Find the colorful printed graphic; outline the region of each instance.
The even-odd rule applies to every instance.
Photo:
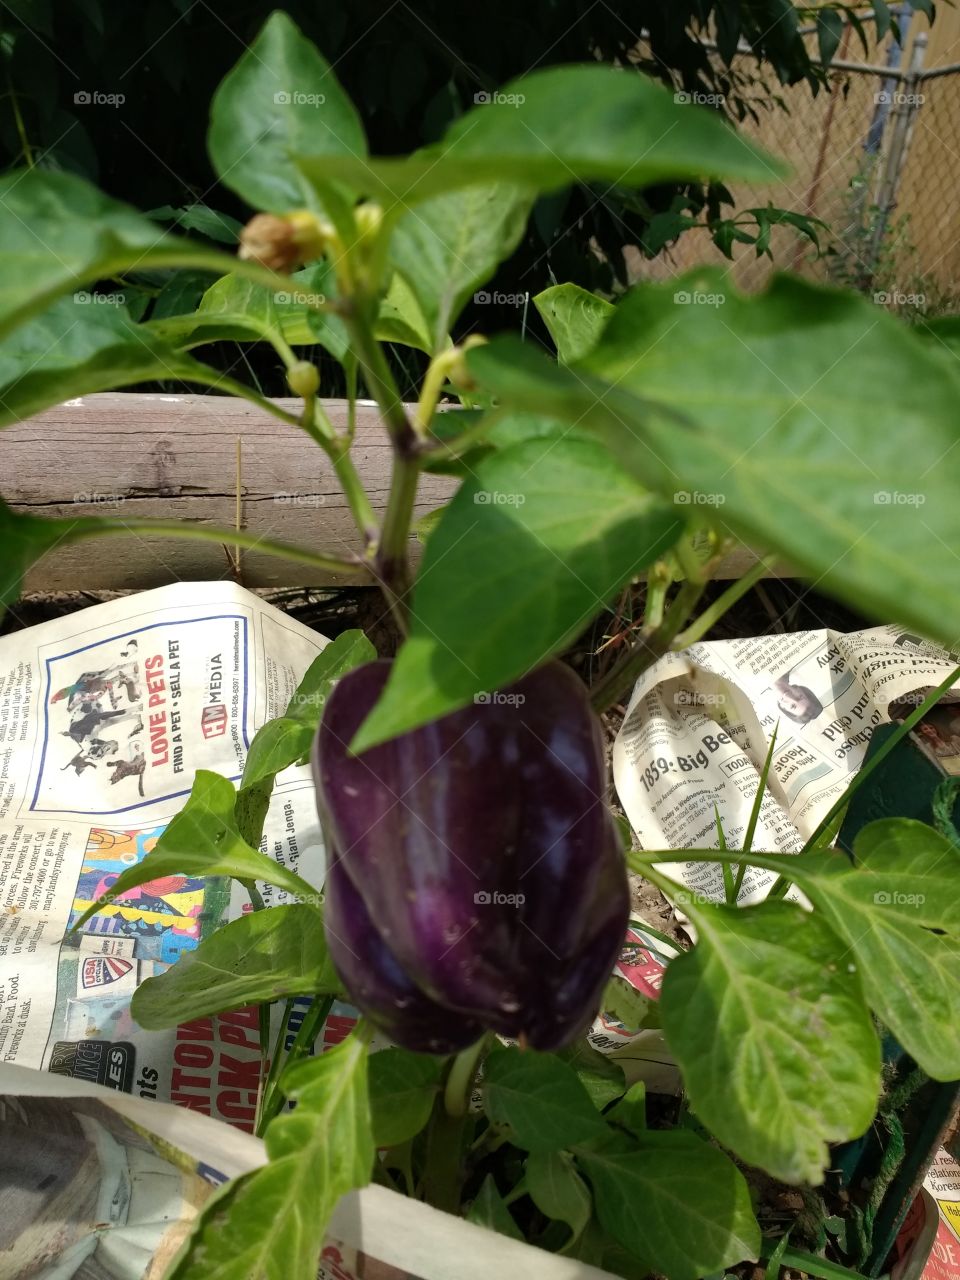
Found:
[[[170,874],[120,894],[83,925],[83,933],[90,935],[123,935],[135,939],[135,959],[174,963],[183,951],[195,948],[202,937],[219,923],[229,902],[229,886],[217,881]],[[165,828],[161,826],[139,831],[114,831],[97,828],[91,829],[71,914],[71,926],[93,902],[109,894],[122,872],[141,861],[153,848]],[[123,977],[125,960],[109,956],[93,956],[85,958],[81,978],[83,986],[104,986]]]

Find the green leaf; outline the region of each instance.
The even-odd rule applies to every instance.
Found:
[[[530,440],[496,452],[481,460],[442,516],[427,545],[414,594],[412,630],[395,663],[383,696],[351,745],[358,752],[470,702],[476,693],[499,689],[564,647],[612,595],[677,541],[683,522],[674,509],[650,497],[595,442],[570,438]]]
[[[161,876],[181,874],[197,877],[223,875],[246,881],[259,881],[274,885],[310,903],[319,902],[319,895],[308,882],[253,848],[243,840],[234,818],[236,791],[229,780],[211,771],[198,769],[190,796],[185,806],[171,821],[149,854],[139,863],[123,872],[111,888],[111,894],[93,904],[73,925],[75,930],[116,896]]]
[[[4,549],[0,562],[0,611],[17,600],[21,592],[23,578],[30,566],[48,552],[60,546],[90,535],[99,523],[95,516],[73,521],[53,520],[13,513],[0,498],[0,545]]]
[[[285,716],[307,726],[313,732],[318,726],[328,697],[335,682],[350,671],[377,658],[376,649],[361,629],[351,629],[344,632],[324,647],[310,665],[288,705]]]
[[[334,682],[352,668],[376,658],[376,650],[361,630],[353,629],[343,633],[324,648],[311,664],[290,700],[283,716],[268,722],[258,730],[250,746],[236,803],[237,825],[244,839],[254,847],[259,844],[277,773],[304,759],[308,752],[327,698]]]
[[[721,274],[701,271],[664,285],[638,286],[620,302],[596,349],[573,370],[560,369],[518,340],[503,339],[468,352],[468,366],[481,385],[509,404],[590,426],[633,474],[669,498],[697,496],[701,511],[755,546],[777,553],[828,590],[885,622],[896,619],[950,645],[960,636],[960,565],[952,549],[960,542],[960,452],[956,413],[960,377],[938,344],[928,344],[895,317],[857,295],[779,276],[766,293],[745,298],[735,294]]]
[[[615,309],[613,304],[574,284],[569,283],[548,288],[532,299],[544,321],[557,348],[559,360],[566,364],[572,363],[586,355],[596,344]]]
[[[454,322],[475,288],[491,276],[498,264],[511,254],[522,236],[535,195],[525,188],[503,184],[471,187],[427,200],[405,213],[396,224],[390,243],[390,259],[413,289],[428,327],[431,355],[445,348]]]
[[[642,1138],[647,1131],[646,1106],[646,1087],[643,1081],[636,1081],[628,1090],[607,1115],[608,1120],[625,1129],[634,1136]]]
[[[498,1192],[495,1181],[492,1174],[487,1174],[466,1216],[468,1221],[520,1241],[524,1238],[507,1205]]]
[[[195,231],[218,242],[236,246],[243,226],[237,219],[213,209],[202,203],[187,204],[178,209],[168,205],[149,211],[146,216],[159,221],[168,221],[183,229]]]
[[[386,295],[382,298],[374,335],[380,340],[399,343],[429,353],[434,349],[429,327],[414,290],[401,273],[393,271]]]
[[[845,28],[845,19],[843,14],[832,8],[821,7],[817,9],[816,20],[819,53],[821,61],[826,65],[830,63],[835,55]]]
[[[296,159],[302,172],[315,184],[339,180],[389,206],[408,207],[441,193],[471,185],[505,182],[547,192],[581,181],[607,182],[622,187],[640,187],[673,180],[733,177],[769,181],[785,172],[782,167],[723,123],[715,113],[699,107],[679,104],[665,87],[638,73],[586,64],[540,70],[506,85],[493,101],[479,105],[454,122],[442,141],[407,158],[368,160],[361,156],[329,155],[307,142]]]
[[[55,301],[48,310],[17,329],[0,345],[0,427],[16,423],[67,399],[145,381],[175,379],[216,385],[222,375],[170,346],[146,326],[133,324],[122,305],[99,300],[95,295],[82,291]]]
[[[493,1052],[486,1061],[482,1082],[485,1111],[491,1124],[508,1126],[515,1144],[530,1152],[550,1152],[596,1138],[606,1132],[606,1126],[572,1068],[553,1055],[509,1048]]]
[[[128,270],[193,264],[213,270],[219,260],[223,270],[231,270],[230,256],[162,233],[153,222],[128,206],[110,198],[80,178],[68,173],[34,169],[11,171],[0,178],[0,338],[34,314],[42,311],[62,293],[71,293],[87,283],[111,277]]]
[[[860,1136],[873,1118],[880,1084],[880,1046],[848,947],[818,914],[779,900],[745,908],[716,906],[684,893],[684,907],[698,931],[697,946],[669,962],[659,1003],[667,1042],[681,1070],[693,1110],[714,1135],[740,1157],[787,1182],[819,1183],[829,1160],[828,1144]]]
[[[191,1019],[245,1006],[271,1002],[283,996],[337,993],[341,986],[328,956],[321,913],[307,905],[293,904],[252,912],[224,925],[192,951],[186,951],[174,966],[141,984],[134,993],[131,1008],[135,1021],[149,1030],[176,1027],[188,1013]]]
[[[317,157],[344,155],[361,164],[367,147],[359,116],[338,82],[329,64],[286,14],[276,11],[269,17],[262,30],[218,88],[212,103],[208,148],[215,170],[222,181],[254,208],[282,213],[307,205],[309,192],[291,160],[294,153],[306,151]]]
[[[592,1209],[592,1200],[589,1189],[575,1169],[572,1159],[566,1152],[531,1153],[526,1160],[525,1171],[527,1191],[537,1208],[549,1218],[565,1223],[570,1227],[571,1236],[565,1248],[578,1239],[589,1221]]]
[[[854,843],[854,864],[834,852],[806,854],[799,858],[800,874],[795,878],[847,947],[847,961],[855,964],[872,1009],[927,1074],[940,1081],[960,1078],[960,852],[954,844],[922,822],[897,818],[873,822],[861,830]]]
[[[596,1108],[601,1111],[612,1101],[624,1094],[627,1087],[623,1069],[618,1062],[599,1052],[584,1039],[560,1051],[557,1056],[574,1070]]]
[[[379,1148],[389,1148],[408,1141],[424,1128],[430,1116],[444,1069],[443,1059],[391,1047],[372,1054],[369,1065],[369,1087],[374,1143]]]
[[[591,1180],[600,1224],[623,1246],[672,1280],[694,1280],[746,1260],[757,1260],[761,1245],[760,1231],[752,1210],[748,1186],[739,1171],[723,1153],[683,1130],[648,1132],[641,1142],[625,1138],[599,1151],[578,1151],[576,1159]]]
[[[660,1027],[659,1001],[648,998],[620,976],[614,975],[609,981],[604,993],[602,1007],[605,1013],[611,1014],[631,1031]]]
[[[282,1088],[298,1102],[295,1111],[279,1115],[267,1128],[265,1141],[270,1163],[237,1180],[205,1210],[193,1235],[171,1270],[168,1280],[281,1280],[315,1276],[328,1220],[343,1193],[368,1184],[374,1159],[367,1094],[367,1050],[364,1041],[355,1034],[320,1056],[298,1064],[280,1080]]]

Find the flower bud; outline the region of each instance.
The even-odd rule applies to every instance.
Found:
[[[319,371],[315,365],[307,361],[298,361],[287,370],[287,383],[293,394],[305,399],[310,396],[316,395],[320,384]]]
[[[332,234],[332,228],[310,211],[302,210],[283,216],[265,213],[255,215],[241,232],[239,255],[241,259],[254,261],[268,269],[280,272],[289,272],[303,263],[323,256]]]

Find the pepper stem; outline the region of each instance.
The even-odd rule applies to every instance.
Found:
[[[485,1034],[475,1044],[460,1052],[454,1059],[448,1075],[444,1092],[444,1106],[448,1115],[456,1118],[464,1116],[468,1109],[475,1076],[481,1060],[488,1046],[488,1038]]]

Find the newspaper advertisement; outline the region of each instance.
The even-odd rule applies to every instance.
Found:
[[[258,1011],[250,1008],[194,1021],[168,1032],[145,1032],[130,1017],[130,998],[139,983],[168,967],[221,924],[250,909],[245,892],[225,877],[165,876],[119,896],[73,933],[71,927],[91,903],[108,893],[120,874],[148,854],[191,791],[196,769],[214,770],[237,782],[256,728],[282,711],[325,639],[233,583],[183,583],[113,601],[0,639],[0,1060],[101,1084],[146,1099],[172,1102],[252,1131],[260,1069]],[[279,776],[260,847],[319,888],[323,879],[323,850],[308,767],[292,767]],[[267,903],[285,902],[286,894],[266,886]],[[290,1022],[292,1036],[308,1003],[305,999]]]
[[[858,771],[876,726],[904,719],[960,663],[960,658],[897,626],[883,626],[852,633],[822,630],[702,643],[658,660],[637,682],[613,750],[615,790],[643,849],[719,848],[718,821],[729,849],[741,847],[774,732],[776,741],[753,847],[772,852],[798,852]],[[947,773],[960,773],[960,693],[948,692],[918,726],[917,739]],[[663,863],[661,870],[709,901],[724,901],[721,869],[716,863]],[[774,878],[770,872],[748,867],[738,900],[744,904],[762,899]]]

